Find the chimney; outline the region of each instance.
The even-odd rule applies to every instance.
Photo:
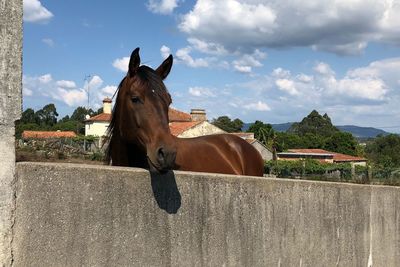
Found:
[[[110,114],[111,114],[112,110],[112,100],[110,98],[106,97],[103,101],[103,113]]]
[[[190,116],[191,114],[191,120],[194,121],[205,121],[207,120],[206,113],[205,109],[191,109]]]

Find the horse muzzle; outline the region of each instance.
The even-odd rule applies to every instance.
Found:
[[[168,149],[164,147],[160,147],[156,149],[156,150],[153,157],[149,156],[148,155],[148,159],[150,167],[150,171],[162,173],[164,173],[168,171],[173,169],[175,165],[176,154],[176,150],[172,149]]]

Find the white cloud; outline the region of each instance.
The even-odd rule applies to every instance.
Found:
[[[235,70],[242,73],[251,73],[253,67],[260,67],[264,65],[259,61],[266,58],[266,53],[263,53],[257,49],[252,53],[254,54],[246,54],[242,55],[239,59],[233,61],[232,63]]]
[[[33,91],[30,89],[24,86],[23,89],[23,95],[24,97],[28,96],[32,96],[33,95]]]
[[[178,7],[179,0],[149,0],[147,4],[147,8],[152,12],[154,13],[165,14],[171,14],[176,7]]]
[[[67,80],[53,80],[51,73],[40,76],[23,76],[23,89],[24,97],[39,96],[42,98],[48,98],[50,102],[56,100],[70,107],[76,107],[81,105],[87,105],[88,97],[87,92],[87,88],[89,88],[90,100],[90,107],[100,107],[102,100],[106,97],[112,97],[117,88],[116,86],[112,85],[102,86],[104,82],[100,76],[94,75],[90,80],[85,82],[81,87],[77,86],[75,81]]]
[[[244,105],[244,108],[248,110],[261,111],[268,111],[272,109],[265,103],[261,101],[256,101],[258,102],[251,103]]]
[[[299,95],[299,93],[295,87],[294,81],[287,79],[277,79],[275,82],[278,88],[279,89],[286,92],[291,95]]]
[[[318,1],[310,0],[228,0],[224,1],[204,0],[197,0],[192,10],[183,15],[178,28],[189,36],[189,40],[193,39],[223,47],[231,51],[242,50],[246,51],[262,47],[278,48],[287,47],[310,47],[317,50],[322,50],[338,54],[355,55],[362,53],[367,46],[369,42],[384,42],[400,45],[400,4],[393,0],[350,0],[346,1],[340,0],[322,0]]]
[[[210,62],[211,58],[198,58],[194,59],[190,54],[190,53],[192,49],[189,47],[179,49],[176,53],[176,57],[178,61],[178,62],[182,62],[187,65],[194,68],[203,67],[209,67],[209,60]]]
[[[90,90],[97,89],[103,84],[103,80],[97,75],[94,75],[89,82],[88,87],[89,85]]]
[[[208,42],[203,41],[196,38],[189,38],[188,41],[191,46],[195,49],[203,53],[209,54],[223,56],[221,55],[225,55],[229,52],[221,45],[216,43]]]
[[[39,82],[44,84],[48,83],[52,81],[52,77],[51,74],[47,74],[43,75],[39,77],[38,78]]]
[[[52,39],[48,38],[44,38],[43,40],[42,38],[42,42],[46,44],[46,45],[50,47],[54,47],[55,43]]]
[[[121,58],[115,59],[113,63],[112,62],[113,67],[114,67],[119,70],[123,72],[127,72],[128,70],[129,65],[130,57],[125,57]]]
[[[301,73],[300,75],[299,73],[296,77],[296,79],[300,81],[301,82],[305,83],[309,83],[313,81],[313,76],[308,75]]]
[[[107,95],[111,97],[116,91],[118,87],[116,86],[111,86],[109,85],[104,87],[101,89],[101,93],[102,92]]]
[[[75,89],[69,90],[62,88],[57,88],[57,91],[52,93],[53,98],[61,101],[67,104],[68,106],[73,107],[81,105],[84,105],[87,101],[87,94],[84,89]]]
[[[60,87],[65,88],[71,89],[76,88],[76,85],[74,81],[65,80],[61,80],[56,82],[56,85]]]
[[[23,11],[24,9],[23,20],[26,22],[41,23],[45,23],[49,21],[54,15],[42,5],[40,1],[36,0],[23,0]]]
[[[213,97],[217,96],[208,88],[202,87],[190,87],[188,91],[190,95],[197,97]]]
[[[160,48],[161,55],[163,59],[166,59],[171,53],[171,49],[168,47],[164,45]]]

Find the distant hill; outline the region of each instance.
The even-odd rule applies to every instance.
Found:
[[[371,127],[363,127],[351,125],[345,125],[341,126],[336,126],[339,130],[352,133],[356,138],[373,138],[380,134],[384,135],[388,135],[389,133],[383,130]],[[274,130],[280,132],[284,132],[288,130],[294,122],[287,122],[289,123],[271,124]],[[245,131],[249,128],[252,123],[244,123],[242,130]]]
[[[280,132],[285,132],[292,126],[293,122],[289,122],[287,123],[275,124],[271,124],[274,130]]]
[[[343,126],[336,126],[339,130],[352,133],[353,135],[354,136],[358,138],[368,138],[375,137],[380,134],[384,135],[388,135],[389,133],[383,130],[371,127],[363,127],[351,125],[345,125]]]

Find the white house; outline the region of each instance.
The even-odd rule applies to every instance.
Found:
[[[90,136],[88,135],[94,136],[101,137],[106,135],[107,129],[109,125],[111,120],[112,106],[112,100],[108,97],[103,100],[103,113],[97,115],[89,118],[85,121],[85,136]]]

